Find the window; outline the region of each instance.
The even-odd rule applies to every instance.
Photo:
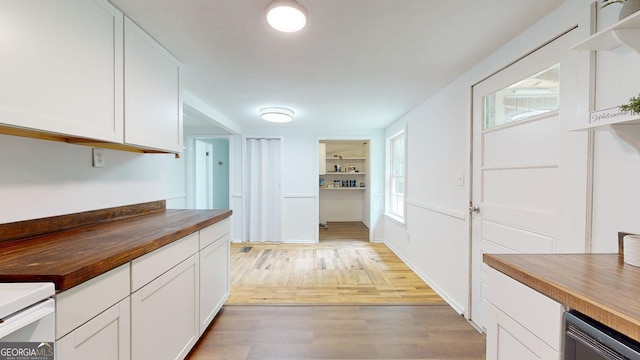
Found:
[[[560,66],[557,64],[553,66],[519,81],[495,93],[488,95],[485,99],[485,116],[484,129],[488,129],[502,125],[531,118],[553,112],[558,111],[559,103]]]
[[[389,163],[388,194],[387,213],[392,216],[404,221],[405,211],[405,160],[406,156],[405,147],[405,132],[402,131],[389,138],[388,142],[389,150]]]

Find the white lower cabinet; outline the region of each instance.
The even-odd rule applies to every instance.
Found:
[[[493,269],[489,269],[488,280],[488,297],[489,302],[486,307],[486,321],[487,341],[486,360],[537,360],[562,360],[563,327],[562,320],[564,309],[561,304],[515,280]]]
[[[132,359],[184,359],[199,337],[199,273],[198,269],[199,257],[197,253],[190,257],[135,292],[131,296],[131,329]]]
[[[226,234],[210,245],[200,251],[200,335],[204,332],[221,308],[228,297],[230,292],[229,279],[230,238],[228,233]]]
[[[230,238],[229,234],[230,220],[227,219],[196,232],[70,289],[56,294],[56,356],[57,360],[92,359],[144,360],[184,359],[219,311],[229,295]]]
[[[129,297],[121,301],[57,341],[56,344],[56,359],[82,360],[86,359],[105,360],[113,359],[124,360],[130,359],[130,300]]]

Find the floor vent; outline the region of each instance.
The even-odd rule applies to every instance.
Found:
[[[241,254],[242,253],[244,253],[249,252],[252,248],[252,246],[245,246],[240,249]]]

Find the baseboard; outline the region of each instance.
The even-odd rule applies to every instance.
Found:
[[[432,282],[430,278],[422,273],[409,261],[397,251],[394,247],[389,244],[385,242],[385,245],[397,256],[420,278],[430,287],[441,297],[445,300],[450,307],[460,315],[464,315],[464,307],[460,305],[450,297],[441,289]]]

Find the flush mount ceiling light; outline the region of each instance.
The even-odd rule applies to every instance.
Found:
[[[290,109],[278,107],[272,107],[268,108],[264,108],[260,110],[260,116],[263,120],[271,122],[282,123],[288,122],[293,120],[294,112]]]
[[[304,8],[294,0],[275,0],[268,5],[266,9],[267,15],[267,21],[271,27],[282,32],[295,32],[301,30],[306,24],[306,12]]]

